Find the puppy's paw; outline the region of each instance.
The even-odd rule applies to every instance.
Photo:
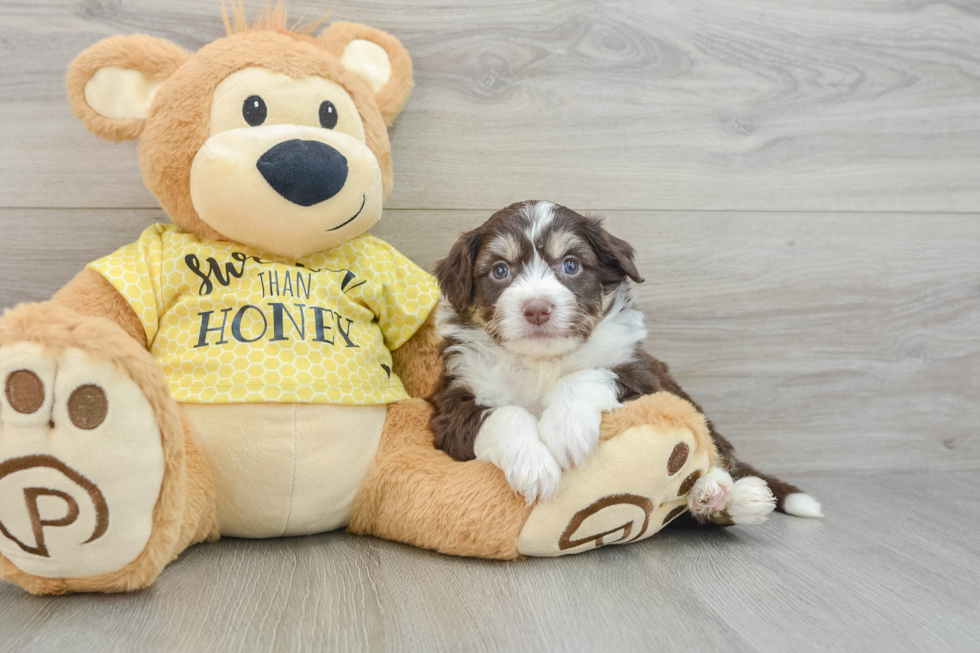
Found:
[[[562,470],[546,446],[539,442],[528,442],[525,446],[517,447],[512,450],[504,463],[503,470],[510,486],[519,494],[523,495],[528,505],[540,500],[547,500],[555,494],[560,481]]]
[[[507,481],[515,492],[524,496],[528,504],[547,499],[554,495],[561,478],[561,468],[552,455],[551,451],[539,440],[536,418],[521,407],[505,406],[494,410],[484,423],[474,445],[474,451],[477,459],[491,462],[503,471]]]
[[[697,515],[705,515],[725,511],[732,496],[734,482],[729,473],[717,467],[713,467],[698,480],[691,489],[688,496],[688,504],[691,512]]]
[[[737,479],[734,485],[728,507],[728,513],[734,524],[756,524],[764,522],[775,507],[776,500],[766,482],[758,477],[748,476]]]
[[[543,413],[538,425],[538,434],[542,442],[546,445],[562,468],[567,469],[579,465],[591,454],[598,445],[601,419],[601,413],[592,409],[569,403],[560,403],[549,406]]]

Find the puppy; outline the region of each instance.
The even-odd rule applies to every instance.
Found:
[[[647,333],[641,313],[635,309],[629,281],[643,282],[635,265],[633,247],[608,233],[597,218],[588,218],[550,202],[532,201],[514,204],[494,214],[482,227],[464,234],[435,269],[443,294],[436,326],[442,338],[443,375],[430,400],[436,408],[431,423],[437,446],[457,460],[485,459],[502,468],[510,485],[529,502],[550,497],[558,486],[562,471],[581,463],[598,445],[601,415],[643,395],[666,390],[702,409],[671,379],[667,366],[642,350]],[[776,506],[784,511],[803,516],[821,516],[819,502],[794,487],[738,461],[730,444],[707,423],[720,455],[717,464],[696,483],[688,496],[692,512],[701,523],[758,523]]]

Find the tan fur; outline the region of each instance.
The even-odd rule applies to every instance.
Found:
[[[79,273],[65,286],[54,295],[52,301],[81,315],[108,318],[136,340],[141,346],[146,347],[146,332],[141,321],[129,303],[104,276],[90,269],[86,269]]]
[[[221,12],[227,35],[259,30],[286,31],[302,35],[308,35],[315,31],[328,17],[329,13],[312,23],[297,22],[290,26],[288,22],[288,8],[285,0],[278,0],[273,8],[267,4],[263,13],[250,22],[242,0],[227,2],[221,0]]]
[[[209,136],[209,123],[198,119],[199,115],[208,115],[214,87],[231,73],[246,67],[260,67],[298,79],[311,75],[318,75],[337,82],[351,96],[364,124],[366,143],[381,165],[383,195],[386,199],[391,192],[393,176],[387,131],[369,92],[359,79],[315,43],[287,34],[264,31],[253,31],[228,37],[205,46],[160,88],[151,107],[151,115],[140,139],[140,164],[144,182],[176,224],[186,231],[211,240],[226,240],[223,236],[199,218],[190,198],[190,169],[197,152]],[[174,127],[188,121],[197,122],[193,130]]]
[[[450,554],[507,560],[518,559],[517,539],[532,509],[510,489],[501,469],[482,461],[457,462],[433,447],[433,436],[427,425],[433,408],[421,400],[414,399],[391,406],[377,457],[355,502],[350,531],[357,534],[370,534]],[[700,447],[707,451],[712,462],[717,456],[704,419],[689,402],[664,392],[630,402],[623,408],[603,417],[600,440],[609,440],[633,427],[647,424],[665,430],[678,425],[690,429]]]
[[[704,416],[696,410],[692,404],[677,396],[666,392],[658,392],[627,403],[623,408],[605,415],[600,428],[600,442],[611,438],[635,426],[648,425],[663,429],[675,426],[685,427],[693,433],[699,449],[709,452],[709,464],[714,464],[718,454],[708,429]]]
[[[224,236],[198,218],[190,197],[190,168],[197,152],[210,135],[209,112],[215,87],[231,73],[246,67],[260,67],[298,79],[315,74],[334,81],[348,92],[364,124],[366,144],[380,163],[384,198],[391,192],[393,178],[387,128],[401,110],[413,85],[411,60],[397,39],[376,29],[345,23],[334,23],[317,38],[284,30],[287,21],[281,3],[256,24],[242,28],[241,4],[231,6],[236,25],[225,17],[231,36],[208,45],[192,55],[170,42],[142,35],[109,38],[87,49],[71,65],[66,82],[73,110],[91,132],[110,140],[140,139],[139,153],[144,182],[179,227],[204,239],[225,240]],[[214,482],[205,458],[168,387],[157,362],[146,350],[145,330],[131,307],[100,274],[85,270],[47,303],[26,305],[7,311],[0,321],[0,347],[23,341],[39,343],[55,355],[68,347],[77,348],[126,372],[146,396],[159,425],[165,467],[161,492],[153,511],[153,527],[148,544],[136,559],[116,572],[78,579],[44,579],[25,574],[0,555],[0,576],[36,594],[129,591],[149,586],[168,562],[193,543],[217,539],[219,530]],[[486,462],[457,463],[435,448],[428,425],[432,407],[417,398],[389,406],[379,449],[355,502],[350,531],[379,536],[458,555],[503,559],[518,558],[517,540],[531,509],[510,488],[501,470]],[[86,104],[85,86],[97,70],[107,66],[139,71],[150,82],[162,82],[144,120],[106,118]],[[602,437],[605,441],[638,424],[687,426],[715,459],[704,419],[685,401],[663,393],[633,402],[603,420]],[[433,313],[411,340],[393,353],[393,367],[412,397],[429,396],[438,381],[440,369]],[[376,94],[339,62],[348,43],[357,38],[373,42],[388,52],[393,75]]]
[[[441,365],[438,352],[441,339],[436,333],[435,320],[437,308],[433,308],[426,320],[411,339],[392,353],[393,370],[400,378],[408,394],[414,398],[422,398],[430,396],[435,390],[441,374]]]
[[[319,37],[319,42],[336,57],[342,56],[345,48],[352,40],[358,39],[370,41],[382,47],[388,54],[392,69],[392,77],[384,87],[375,95],[374,99],[386,124],[390,125],[402,110],[414,85],[411,59],[407,51],[397,38],[380,30],[358,24],[338,22],[329,26]]]
[[[0,577],[17,583],[30,592],[38,594],[59,594],[90,591],[115,592],[130,591],[147,586],[182,549],[182,540],[191,543],[198,535],[203,539],[217,534],[212,520],[214,499],[210,475],[195,446],[187,447],[188,435],[181,420],[178,409],[156,361],[129,335],[107,319],[84,316],[53,302],[39,304],[26,304],[6,311],[0,323],[0,347],[20,342],[39,343],[54,355],[68,348],[77,348],[126,372],[143,392],[152,408],[160,430],[165,470],[160,494],[153,515],[153,529],[147,546],[136,559],[116,572],[77,579],[43,579],[25,574],[0,555]]]
[[[190,53],[169,41],[144,35],[110,37],[88,48],[71,63],[67,77],[67,96],[74,113],[91,132],[104,139],[117,142],[139,138],[146,121],[135,119],[111,119],[100,115],[87,104],[85,96],[85,86],[98,69],[105,67],[114,67],[139,71],[150,81],[163,82],[191,57]]]
[[[114,37],[101,41],[78,56],[70,67],[67,82],[69,99],[76,114],[93,133],[112,140],[139,138],[140,165],[144,182],[176,224],[188,232],[210,240],[228,240],[198,217],[190,198],[190,171],[195,155],[209,136],[210,127],[206,118],[215,87],[231,73],[252,65],[300,79],[314,74],[335,81],[350,95],[364,124],[366,144],[378,160],[381,169],[383,197],[387,198],[393,186],[393,172],[386,126],[399,112],[412,88],[411,59],[395,38],[367,27],[339,23],[327,29],[319,40],[291,33],[257,30],[237,34],[207,45],[193,56],[165,41],[144,36]],[[151,80],[166,80],[154,97],[147,120],[120,120],[101,117],[85,101],[84,86],[100,66],[114,66],[138,70]],[[372,40],[386,49],[392,59],[392,80],[374,97],[360,79],[344,68],[332,51],[348,36]],[[148,50],[146,62],[139,60],[140,47]]]
[[[188,421],[183,419],[185,442],[186,482],[185,511],[180,533],[173,555],[173,560],[190,545],[205,541],[217,541],[220,537],[216,493],[213,478],[205,456]]]
[[[569,231],[562,230],[551,233],[546,246],[546,250],[549,256],[556,259],[561,257],[567,253],[574,246],[586,246],[579,237]]]
[[[515,261],[519,259],[520,255],[520,245],[514,235],[509,233],[505,233],[491,240],[486,246],[486,250],[490,253],[502,258],[504,261]]]
[[[433,447],[433,436],[428,427],[432,406],[420,399],[412,399],[390,406],[378,453],[355,502],[350,531],[357,534],[371,534],[450,554],[498,559],[518,558],[517,539],[531,509],[510,488],[501,470],[489,463],[474,461],[459,463]]]

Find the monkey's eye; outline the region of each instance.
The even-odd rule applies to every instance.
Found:
[[[579,272],[581,268],[579,262],[574,259],[569,258],[564,261],[562,265],[562,269],[565,274],[571,275],[575,275]]]
[[[257,95],[251,95],[244,102],[242,110],[242,114],[246,122],[251,126],[257,126],[262,124],[267,118],[267,107],[263,99]]]
[[[319,120],[322,127],[328,129],[333,129],[336,125],[338,121],[338,116],[336,108],[332,102],[328,101],[323,101],[319,108]]]
[[[501,280],[509,276],[509,269],[507,265],[502,263],[499,263],[493,267],[492,273],[495,279]]]

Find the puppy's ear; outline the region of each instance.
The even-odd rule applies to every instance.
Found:
[[[457,310],[461,310],[467,307],[473,298],[474,286],[474,270],[476,258],[482,245],[483,235],[482,227],[463,234],[453,246],[448,256],[436,264],[435,275],[440,285],[443,297]]]
[[[634,261],[635,250],[629,243],[610,234],[602,225],[602,220],[598,218],[586,218],[586,237],[597,256],[602,274],[602,281],[603,285],[618,283],[627,277],[638,283],[643,283],[643,279],[639,274]]]

